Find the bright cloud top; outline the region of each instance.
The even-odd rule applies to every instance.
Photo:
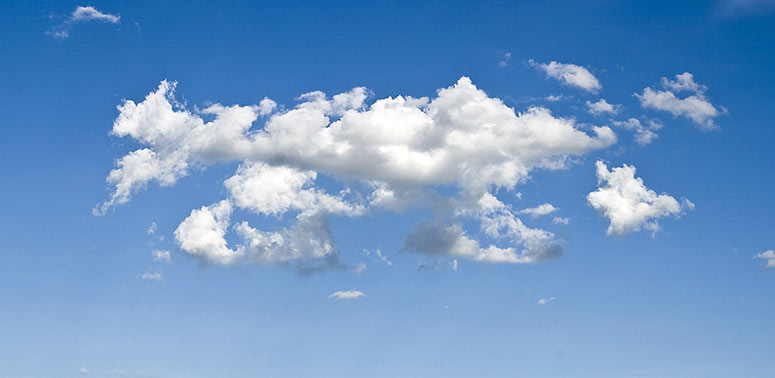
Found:
[[[685,210],[691,210],[695,207],[690,201],[684,200],[682,205],[674,198],[666,194],[659,195],[645,186],[642,179],[635,176],[636,167],[625,164],[621,167],[614,167],[610,171],[604,162],[596,161],[596,172],[600,186],[597,190],[588,194],[587,202],[611,221],[607,231],[608,235],[620,235],[645,228],[655,233],[659,230],[658,219],[669,215],[678,216]]]
[[[547,63],[537,63],[530,59],[529,64],[538,69],[546,73],[547,77],[555,79],[568,86],[576,87],[593,93],[603,88],[597,78],[588,70],[584,67],[573,64],[565,64],[554,61]]]
[[[675,75],[676,80],[670,80],[663,77],[661,83],[664,90],[655,90],[650,87],[645,88],[641,94],[635,94],[643,108],[649,108],[669,112],[675,117],[681,116],[689,119],[704,131],[717,129],[713,119],[727,111],[722,107],[717,108],[705,97],[706,86],[696,83],[691,73],[686,72],[682,74]],[[693,94],[683,98],[677,97],[680,93],[685,91]]]
[[[367,104],[367,89],[359,87],[330,98],[320,91],[301,95],[297,107],[279,110],[274,101],[265,98],[257,105],[235,106],[214,105],[192,112],[175,101],[175,83],[164,81],[140,103],[125,100],[113,125],[112,135],[132,138],[145,146],[118,159],[107,179],[114,189],[110,199],[94,208],[96,216],[130,200],[132,195],[152,181],[166,187],[174,184],[191,170],[219,162],[241,162],[235,174],[223,182],[228,194],[224,200],[192,210],[174,232],[176,241],[185,252],[215,264],[296,262],[309,270],[341,265],[328,226],[328,216],[357,217],[368,215],[373,207],[397,212],[409,208],[433,208],[438,219],[421,223],[406,239],[406,249],[427,254],[467,258],[478,261],[522,263],[539,261],[560,254],[553,233],[528,227],[516,215],[515,210],[492,194],[499,188],[512,189],[536,168],[560,169],[568,155],[579,155],[611,145],[617,140],[610,127],[590,126],[592,136],[578,129],[572,119],[554,117],[548,109],[534,107],[521,114],[479,89],[465,76],[453,86],[439,90],[435,98],[390,97]],[[257,230],[244,221],[231,222],[235,207],[258,215],[279,218],[289,213],[297,219],[291,226],[271,231]],[[482,233],[494,243],[484,247],[460,226],[465,218],[479,221]],[[344,188],[332,194],[315,184],[320,174],[340,181]],[[460,189],[454,196],[441,195],[436,188],[450,183]],[[227,243],[226,234],[234,231],[242,240],[233,247]],[[496,241],[509,242],[508,247],[495,246]]]
[[[77,6],[70,16],[65,22],[54,27],[46,33],[58,39],[65,39],[69,37],[69,34],[75,24],[92,21],[116,24],[120,23],[120,16],[104,13],[91,6]]]

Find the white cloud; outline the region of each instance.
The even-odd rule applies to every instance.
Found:
[[[754,255],[754,258],[757,258],[766,260],[766,262],[765,266],[768,268],[775,268],[775,251],[771,250],[768,250]]]
[[[543,98],[547,101],[552,102],[556,102],[566,98],[565,96],[561,95],[550,95]]]
[[[559,209],[552,205],[553,204],[545,203],[533,208],[528,208],[520,210],[516,213],[523,214],[528,214],[534,217],[540,216],[547,215],[556,211]]]
[[[94,21],[115,24],[120,23],[120,16],[104,13],[91,6],[77,6],[68,19],[67,19],[61,24],[55,26],[50,29],[47,34],[59,39],[64,39],[68,38],[75,24],[85,22]]]
[[[193,210],[174,232],[181,250],[215,264],[324,261],[328,265],[339,266],[336,249],[330,235],[327,218],[332,215],[355,217],[367,215],[373,207],[399,212],[409,208],[448,209],[437,212],[441,220],[433,222],[441,235],[455,239],[441,248],[424,242],[411,244],[417,252],[448,255],[492,262],[532,262],[558,255],[559,247],[551,233],[525,226],[512,209],[489,193],[500,188],[510,190],[526,179],[534,168],[561,169],[567,157],[610,146],[617,139],[610,127],[590,127],[592,136],[578,129],[572,118],[557,118],[547,109],[533,106],[521,114],[476,87],[464,76],[453,86],[439,90],[435,98],[391,97],[365,104],[369,92],[362,86],[330,98],[320,91],[301,95],[297,106],[286,110],[265,97],[259,105],[229,106],[215,104],[201,110],[190,111],[174,100],[175,83],[164,81],[139,104],[127,99],[120,107],[111,134],[134,139],[144,146],[117,160],[106,181],[114,187],[109,199],[95,207],[95,215],[104,214],[153,182],[168,187],[195,170],[219,162],[242,162],[233,176],[224,182],[229,196],[222,201]],[[296,216],[296,224],[270,232],[261,231],[244,222],[231,223],[235,207],[278,219],[289,213]],[[488,237],[511,244],[507,247],[479,248],[479,242],[468,237],[460,225],[463,218],[477,219]],[[325,192],[316,182],[320,174],[345,186],[336,194]],[[458,195],[444,196],[436,188],[449,185],[460,188]],[[230,246],[226,236],[233,231],[239,238],[234,246]],[[264,125],[256,125],[263,116]]]
[[[556,217],[558,216],[554,217],[552,221],[554,224],[558,224],[567,225],[570,223],[570,219],[566,217]]]
[[[621,109],[621,105],[613,104],[609,104],[605,99],[601,99],[594,103],[587,101],[586,102],[589,114],[598,115],[605,113],[608,113],[614,115],[618,113]]]
[[[621,167],[615,167],[609,171],[607,166],[602,161],[596,161],[596,172],[600,186],[597,191],[589,193],[587,197],[587,202],[611,221],[607,231],[609,235],[621,235],[628,232],[638,231],[643,227],[655,233],[659,230],[658,218],[671,215],[678,216],[685,210],[690,210],[695,207],[690,201],[686,200],[683,206],[674,198],[666,194],[659,195],[645,186],[642,179],[635,176],[636,167],[625,164]]]
[[[506,67],[508,64],[512,56],[511,52],[506,52],[508,53],[505,53],[503,58],[498,64],[499,67]]]
[[[376,255],[379,261],[386,264],[388,266],[392,266],[392,262],[388,260],[386,256],[383,255],[380,249],[376,249],[375,252]]]
[[[634,140],[641,146],[646,145],[650,143],[659,137],[655,131],[660,130],[663,126],[659,120],[655,119],[650,119],[643,122],[635,118],[630,118],[625,121],[614,121],[611,123],[615,126],[624,128],[635,132]]]
[[[152,222],[148,228],[147,230],[147,234],[149,235],[153,235],[156,233],[157,229],[157,224],[154,222]]]
[[[555,300],[555,297],[550,297],[548,298],[540,298],[537,303],[539,305],[545,305]]]
[[[712,130],[717,129],[713,119],[727,111],[722,107],[718,108],[711,104],[704,94],[708,87],[695,82],[691,73],[676,74],[676,80],[669,80],[663,77],[661,83],[665,90],[655,90],[650,87],[645,88],[641,94],[635,94],[643,108],[650,108],[669,112],[675,117],[681,116],[689,119],[703,130]],[[684,90],[694,94],[679,99],[678,94]]]
[[[149,270],[141,275],[141,278],[144,280],[163,281],[163,275],[161,271],[153,271]]]
[[[351,300],[367,296],[363,292],[352,289],[354,290],[342,291],[337,291],[328,296],[330,299],[343,300]]]
[[[597,78],[588,70],[584,67],[573,64],[565,64],[554,61],[547,63],[536,63],[532,59],[528,61],[530,65],[545,72],[548,77],[561,81],[565,85],[579,88],[589,92],[595,92],[602,88]]]
[[[83,367],[79,369],[78,368],[78,373],[82,375],[85,375],[89,373],[91,371],[87,368]]]
[[[171,262],[171,255],[170,251],[162,250],[153,250],[152,252],[152,256],[154,261],[163,262],[167,262],[167,263]]]

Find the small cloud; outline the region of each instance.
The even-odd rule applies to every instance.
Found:
[[[536,217],[546,215],[559,210],[558,208],[548,203],[543,204],[533,208],[528,208],[520,210],[516,213],[523,214],[528,214],[532,216],[532,217]]]
[[[690,120],[702,130],[706,131],[719,129],[714,122],[714,118],[727,112],[726,108],[720,106],[716,108],[705,95],[707,87],[695,82],[691,73],[687,72],[675,75],[676,80],[669,80],[663,76],[661,83],[664,90],[654,89],[647,87],[639,94],[634,94],[639,100],[642,108],[647,108],[669,112],[675,117],[684,117]],[[685,91],[693,93],[681,99],[678,94]]]
[[[569,225],[570,219],[566,217],[561,217],[557,216],[553,218],[552,222],[555,224]]]
[[[89,373],[91,371],[87,368],[83,367],[77,370],[80,375],[85,375]]]
[[[339,291],[332,293],[329,297],[330,299],[341,300],[352,300],[367,296],[363,292],[352,289],[354,290],[343,291]]]
[[[451,264],[452,270],[456,272],[458,271],[458,261],[457,259],[453,259],[450,264]]]
[[[634,141],[640,145],[644,146],[650,143],[659,137],[656,131],[660,130],[663,126],[661,122],[657,119],[644,120],[643,122],[635,118],[630,118],[625,121],[611,121],[614,126],[634,131],[635,132]]]
[[[157,224],[154,222],[152,222],[148,228],[147,230],[147,234],[149,235],[153,235],[156,233],[157,229]]]
[[[770,268],[775,268],[775,251],[773,250],[768,250],[754,255],[754,258],[762,259],[766,260],[765,267]]]
[[[498,64],[499,67],[506,67],[509,63],[510,60],[512,56],[511,52],[506,52],[508,53],[505,53],[503,58]]]
[[[550,95],[543,98],[547,101],[552,102],[556,102],[562,100],[566,98],[564,95]]]
[[[555,79],[561,82],[565,85],[579,88],[592,93],[597,92],[602,87],[597,78],[588,70],[584,67],[573,64],[565,64],[554,61],[547,63],[537,63],[531,59],[527,62],[531,66],[546,73],[547,77]]]
[[[164,250],[153,250],[152,252],[152,256],[154,261],[164,262],[168,263],[171,262],[171,255],[170,251]]]
[[[538,300],[537,305],[541,305],[542,306],[547,304],[555,300],[555,297],[550,297],[548,298],[542,298]]]
[[[589,113],[593,115],[599,115],[604,113],[608,113],[614,115],[618,113],[621,109],[621,105],[613,104],[609,104],[605,99],[601,99],[593,103],[589,101],[586,101],[587,108]]]
[[[163,279],[163,275],[161,271],[153,271],[149,270],[141,275],[141,279],[145,280],[162,281]]]
[[[80,23],[93,21],[114,24],[120,23],[120,16],[102,12],[91,6],[78,6],[64,22],[51,28],[51,29],[45,33],[57,39],[65,39],[69,37],[70,33],[76,24]]]

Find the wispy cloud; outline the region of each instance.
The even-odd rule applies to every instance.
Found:
[[[65,39],[69,37],[72,30],[76,24],[87,22],[100,22],[114,24],[120,23],[120,16],[102,12],[91,6],[78,6],[64,22],[53,27],[46,33],[54,38]]]
[[[538,300],[537,305],[543,306],[555,300],[555,297],[549,297],[547,298],[542,298]]]
[[[352,289],[354,290],[341,291],[337,291],[328,296],[330,299],[341,300],[352,300],[367,296],[363,292]]]

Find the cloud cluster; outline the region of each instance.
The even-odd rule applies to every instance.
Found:
[[[695,82],[691,73],[687,72],[675,75],[675,81],[662,77],[661,84],[664,90],[654,89],[650,87],[645,88],[641,94],[634,94],[639,100],[642,107],[669,112],[675,117],[681,116],[689,119],[704,131],[717,129],[713,119],[727,111],[722,107],[716,108],[705,95],[707,87]],[[693,94],[680,99],[679,94],[685,91]]]
[[[596,172],[600,186],[597,190],[588,194],[587,202],[611,221],[607,231],[608,235],[620,235],[630,232],[639,231],[642,227],[656,233],[659,229],[658,219],[670,215],[679,216],[684,210],[692,210],[695,206],[685,198],[681,204],[674,198],[666,194],[658,194],[645,186],[642,179],[635,176],[636,167],[625,164],[621,167],[614,167],[610,171],[603,161],[596,161]]]
[[[65,39],[69,37],[71,31],[76,24],[80,23],[94,21],[115,24],[120,23],[120,16],[104,13],[91,6],[77,6],[75,10],[70,14],[72,15],[62,23],[51,28],[47,33],[57,39]]]
[[[573,64],[565,64],[554,61],[547,63],[537,63],[531,59],[528,63],[532,66],[546,73],[547,77],[555,79],[568,86],[579,88],[592,93],[596,92],[602,88],[602,86],[597,78],[588,70],[584,67]]]
[[[573,119],[554,117],[547,108],[533,107],[520,114],[475,86],[466,76],[453,85],[439,90],[435,98],[389,97],[367,104],[368,91],[361,87],[330,97],[319,91],[301,95],[293,109],[279,108],[275,102],[266,98],[256,105],[238,106],[211,105],[201,110],[188,110],[174,99],[174,82],[164,81],[140,103],[128,99],[121,104],[111,134],[131,138],[143,146],[119,158],[106,180],[114,189],[109,199],[94,208],[96,216],[130,200],[132,195],[152,182],[165,186],[172,185],[192,171],[219,162],[241,162],[234,175],[225,181],[227,199],[192,210],[173,233],[181,250],[215,264],[296,262],[312,269],[340,265],[328,225],[329,216],[360,217],[377,208],[398,212],[410,208],[428,208],[437,218],[420,223],[406,239],[405,247],[411,251],[491,262],[529,263],[558,255],[560,250],[552,232],[528,227],[516,216],[517,212],[492,194],[500,188],[510,190],[527,178],[532,169],[559,169],[569,155],[578,155],[609,146],[617,140],[609,126],[590,126],[591,135],[577,128]],[[231,222],[235,208],[278,220],[290,213],[296,223],[269,231],[254,229],[247,221]],[[466,218],[479,222],[481,233],[492,241],[483,247],[461,224]],[[320,174],[344,186],[336,193],[327,192],[317,182]],[[235,246],[227,242],[227,234],[234,232],[239,238]],[[456,188],[454,195],[438,189],[451,186]],[[504,247],[495,246],[498,241],[509,243]]]

